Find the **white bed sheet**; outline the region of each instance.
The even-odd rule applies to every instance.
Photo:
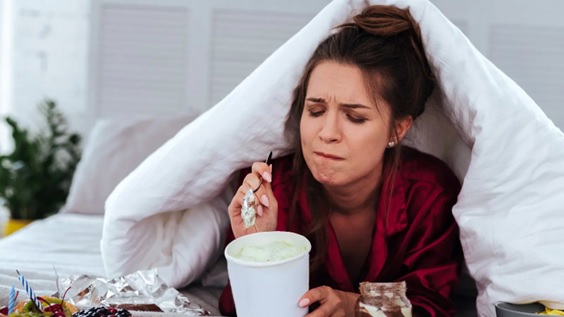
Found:
[[[43,220],[36,221],[10,236],[0,239],[0,268],[24,271],[53,271],[54,265],[59,273],[80,273],[98,275],[104,275],[104,271],[99,246],[103,222],[103,216],[89,216],[74,214],[58,214]]]
[[[46,219],[34,222],[21,230],[7,237],[0,238],[0,305],[7,305],[7,296],[11,285],[20,286],[15,269],[20,271],[29,280],[30,284],[38,294],[52,294],[56,291],[54,265],[59,276],[78,274],[87,274],[99,276],[104,276],[104,272],[100,249],[100,244],[103,222],[103,216],[95,215],[86,215],[65,213],[52,216]],[[217,308],[217,300],[221,292],[221,288],[206,287],[194,285],[180,291],[191,301],[200,305],[214,315],[219,315]],[[147,316],[152,314],[143,313],[139,315]],[[159,316],[164,316],[164,314],[155,314]]]

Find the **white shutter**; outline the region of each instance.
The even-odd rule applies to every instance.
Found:
[[[267,57],[309,21],[330,0],[290,0],[286,1],[224,0],[98,0],[92,2],[93,12],[91,46],[90,104],[94,110],[90,115],[96,117],[120,114],[153,114],[182,112],[189,109],[204,110],[219,101],[259,65]],[[557,125],[564,127],[564,78],[563,63],[560,58],[564,49],[564,20],[559,18],[562,10],[556,10],[561,0],[544,0],[541,6],[526,0],[512,0],[518,4],[509,6],[505,0],[480,0],[472,1],[432,0],[470,39],[474,45],[527,91]]]
[[[114,115],[142,113],[147,114],[157,114],[178,113],[186,105],[186,91],[188,72],[187,57],[189,53],[188,48],[189,13],[187,7],[128,4],[118,4],[106,3],[101,6],[99,14],[98,47],[98,59],[95,63],[97,108],[99,117]]]
[[[564,27],[520,25],[492,25],[490,41],[490,57],[494,63],[523,88],[558,126],[564,127]]]
[[[298,31],[314,16],[316,12],[306,13],[301,13],[278,11],[262,11],[223,9],[217,9],[213,11],[212,24],[212,48],[210,64],[210,103],[214,104],[219,101],[258,66],[261,62]]]

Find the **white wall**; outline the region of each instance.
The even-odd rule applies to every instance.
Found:
[[[83,124],[84,114],[88,112],[86,96],[87,82],[87,65],[89,15],[90,5],[89,1],[63,0],[0,0],[3,4],[6,19],[2,19],[3,29],[8,38],[4,38],[0,53],[2,60],[8,62],[0,67],[4,75],[0,88],[0,111],[9,113],[24,124],[32,126],[39,123],[37,108],[38,103],[45,98],[51,98],[57,101],[60,107],[69,117],[73,126],[81,130],[88,128]],[[10,29],[4,27],[8,22]]]
[[[564,129],[564,19],[562,15],[564,11],[564,1],[558,0],[527,1],[523,0],[477,0],[471,1],[455,0],[432,0],[443,12],[449,18],[462,29],[476,47],[498,67],[521,86],[537,103],[561,130]]]
[[[55,99],[70,118],[74,127],[84,133],[88,132],[96,118],[120,114],[167,114],[192,108],[203,110],[216,102],[241,80],[271,52],[293,34],[330,0],[288,1],[268,0],[105,0],[87,1],[65,0],[0,0],[0,11],[12,18],[0,20],[0,72],[8,75],[0,78],[0,113],[8,111],[30,125],[37,121],[36,104],[46,96]],[[476,47],[525,89],[539,104],[558,126],[564,128],[564,53],[564,19],[560,16],[564,9],[564,0],[525,1],[521,0],[432,0],[436,5],[464,31]],[[13,28],[7,32],[4,24],[13,21]],[[13,41],[7,47],[6,32]],[[1,63],[12,56],[9,65]],[[252,37],[240,36],[246,33]]]
[[[0,117],[10,112],[8,107],[10,98],[9,94],[10,90],[8,85],[9,81],[9,76],[10,56],[9,51],[11,36],[10,38],[11,30],[11,20],[9,14],[8,15],[9,10],[7,1],[0,1]],[[6,126],[0,123],[0,153],[5,150],[8,142],[8,132]]]
[[[2,55],[4,43],[4,37],[3,30],[7,30],[4,25],[6,20],[3,15],[4,11],[5,3],[4,1],[0,0],[0,117],[3,112],[3,93],[1,89],[2,87],[2,71],[4,68],[5,63]],[[8,212],[4,206],[0,205],[0,228],[4,228],[4,223],[8,220],[9,216]],[[3,126],[0,125],[0,153],[2,152],[7,140]],[[0,232],[0,236],[2,235]]]

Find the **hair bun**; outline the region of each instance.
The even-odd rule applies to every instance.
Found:
[[[404,32],[408,32],[412,31],[419,35],[419,28],[417,23],[413,19],[407,10],[403,10],[394,6],[374,5],[366,8],[359,14],[353,18],[354,24],[355,24],[366,32],[378,36],[386,37],[395,36]]]

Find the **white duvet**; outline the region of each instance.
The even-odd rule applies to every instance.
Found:
[[[439,90],[429,103],[429,107],[410,134],[409,144],[444,159],[464,183],[453,212],[461,230],[461,239],[470,272],[477,282],[479,291],[478,309],[481,316],[495,316],[493,304],[498,301],[521,303],[540,301],[551,306],[564,308],[564,289],[561,278],[564,273],[564,211],[564,196],[560,193],[564,187],[564,137],[527,94],[479,53],[459,30],[427,0],[372,0],[372,4],[391,4],[403,7],[409,5],[414,18],[420,23],[427,55],[439,81]],[[363,7],[364,0],[334,0],[298,33],[274,53],[222,101],[189,125],[145,161],[117,187],[108,200],[101,247],[107,274],[116,275],[156,266],[171,285],[179,286],[196,280],[221,252],[223,234],[228,225],[226,208],[232,194],[228,184],[233,172],[263,158],[272,149],[277,157],[289,150],[283,136],[283,123],[288,110],[292,91],[308,58],[319,42],[329,34],[332,28],[344,22]]]

